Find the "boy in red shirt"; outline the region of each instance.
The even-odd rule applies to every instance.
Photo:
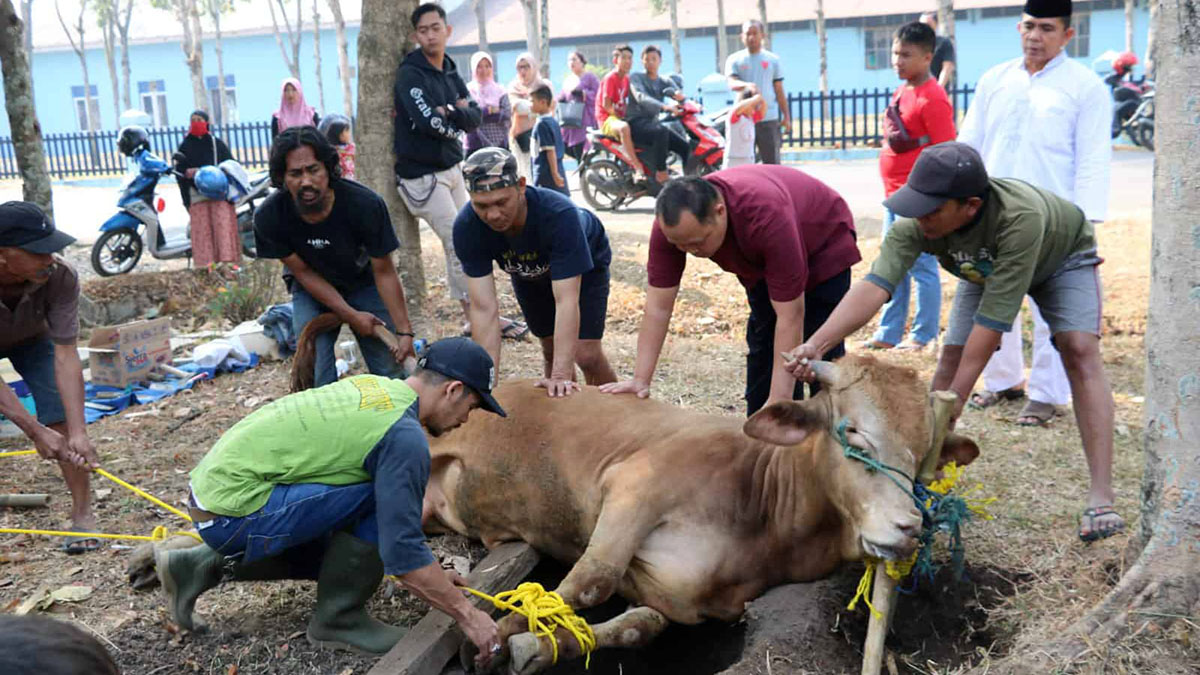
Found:
[[[604,135],[620,139],[627,157],[633,160],[632,164],[637,180],[645,180],[645,175],[637,156],[631,130],[628,123],[624,121],[630,89],[629,73],[632,67],[633,50],[628,43],[616,46],[612,52],[614,69],[603,78],[596,101],[595,111],[600,130]]]
[[[892,55],[893,68],[904,83],[896,90],[885,117],[885,144],[880,154],[880,170],[887,197],[905,184],[917,158],[924,147],[956,139],[953,109],[945,92],[932,75],[930,68],[936,43],[936,35],[930,27],[919,22],[911,22],[898,29],[893,42]],[[880,326],[867,346],[878,349],[922,349],[937,337],[939,328],[941,293],[938,265],[934,256],[922,254],[909,273],[896,287],[880,319]],[[917,285],[916,309],[910,336],[903,341],[912,279]],[[884,236],[896,217],[889,209],[884,218]]]

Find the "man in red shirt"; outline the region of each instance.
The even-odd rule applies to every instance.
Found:
[[[930,145],[954,140],[956,135],[953,109],[945,92],[930,71],[937,37],[932,28],[920,22],[910,22],[896,31],[892,49],[893,68],[904,83],[896,90],[885,119],[885,144],[880,154],[880,169],[886,196],[890,196],[904,185],[919,154]],[[877,349],[922,349],[937,338],[939,330],[941,292],[938,261],[930,254],[922,254],[905,277],[895,287],[891,299],[884,308],[879,327],[868,346]],[[907,317],[911,285],[915,281],[917,287],[915,315],[909,337],[903,340]],[[890,210],[885,210],[884,236],[896,218]]]
[[[631,160],[637,180],[645,180],[645,175],[638,160],[630,126],[625,120],[628,99],[630,92],[630,83],[628,75],[632,67],[633,50],[629,44],[623,44],[615,47],[612,54],[614,68],[602,80],[596,101],[595,110],[597,120],[600,124],[600,130],[604,135],[620,139],[626,154]]]
[[[780,354],[794,347],[819,327],[850,287],[850,267],[861,259],[850,209],[838,193],[814,178],[792,168],[776,165],[746,165],[714,173],[704,178],[686,177],[670,181],[658,196],[647,267],[649,284],[639,338],[634,379],[601,386],[601,391],[649,396],[651,378],[663,345],[688,254],[711,259],[724,270],[735,273],[746,289],[750,308],[746,337],[748,345],[746,399],[750,415],[769,402],[801,398],[804,393],[790,376]],[[833,359],[845,352],[841,344],[827,355]]]

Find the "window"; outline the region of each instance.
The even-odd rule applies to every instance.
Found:
[[[1090,52],[1090,13],[1084,12],[1079,13],[1074,13],[1072,17],[1072,26],[1075,31],[1075,36],[1067,45],[1066,49],[1068,57],[1081,58],[1085,58],[1089,56]]]
[[[899,26],[891,26],[889,27],[876,27],[864,28],[865,66],[866,70],[876,70],[891,68],[891,51],[894,35]]]
[[[605,71],[611,70],[612,66],[612,51],[619,43],[595,43],[591,44],[576,46],[575,50],[583,54],[589,66],[594,66]],[[637,63],[637,56],[635,53],[635,63]]]
[[[229,111],[223,110],[217,76],[207,76],[206,81],[206,87],[210,103],[210,109],[214,112],[213,119],[215,124],[219,126],[236,123],[238,119],[237,110],[236,84],[234,75],[228,73],[225,77],[225,95],[228,102]]]
[[[165,90],[165,84],[163,80],[156,80],[152,81],[138,81],[138,91],[142,110],[150,116],[152,125],[157,126],[164,126],[168,125],[167,104]]]
[[[77,120],[77,126],[80,131],[87,131],[97,129],[101,126],[97,85],[93,84],[89,88],[90,97],[85,96],[84,87],[80,85],[71,87],[72,96]]]

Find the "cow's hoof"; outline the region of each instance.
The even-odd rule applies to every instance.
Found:
[[[545,642],[532,633],[526,632],[513,635],[508,639],[509,655],[509,675],[530,675],[541,671],[548,667],[551,663],[553,656],[551,647]]]

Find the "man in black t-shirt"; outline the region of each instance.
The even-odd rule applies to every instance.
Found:
[[[402,288],[391,255],[399,246],[384,202],[378,195],[359,183],[340,177],[338,152],[313,126],[285,129],[272,144],[269,167],[272,184],[280,189],[264,201],[255,214],[255,234],[259,257],[281,259],[293,278],[289,283],[293,301],[293,326],[297,335],[319,313],[334,312],[354,330],[370,373],[397,377],[400,363],[413,352],[411,329]],[[314,386],[320,386],[337,380],[333,348],[336,332],[331,330],[317,337]],[[380,323],[397,334],[399,347],[393,352],[372,334]]]
[[[603,225],[592,212],[576,207],[570,199],[553,190],[526,185],[518,174],[515,156],[502,148],[485,148],[474,153],[464,164],[463,174],[471,200],[459,213],[453,228],[455,251],[468,278],[472,337],[487,350],[498,370],[501,335],[493,270],[493,260],[511,276],[514,292],[532,332],[542,341],[545,377],[537,384],[547,389],[550,396],[567,396],[580,387],[574,382],[576,364],[580,367],[588,384],[596,385],[615,381],[615,375],[601,346],[607,307],[611,250]]]
[[[956,70],[956,61],[955,48],[952,40],[939,34],[936,39],[934,53],[930,69],[940,86],[950,95]],[[926,12],[920,16],[920,21],[933,29],[936,33],[938,29],[937,12]]]

